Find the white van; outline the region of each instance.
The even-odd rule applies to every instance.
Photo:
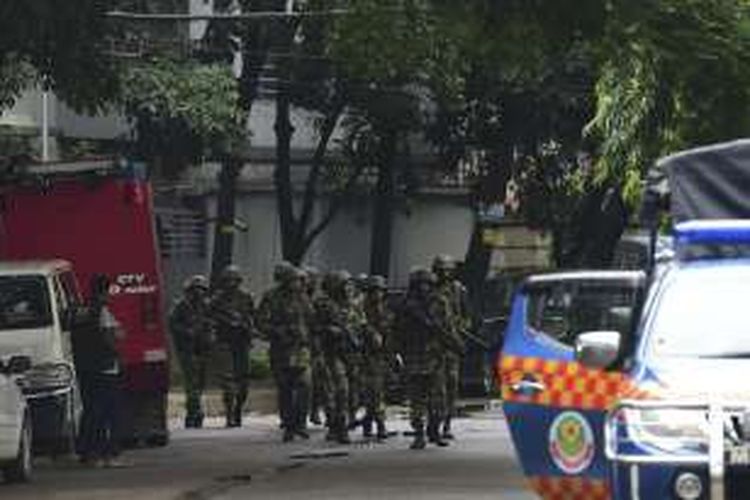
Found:
[[[22,355],[31,358],[33,367],[25,376],[24,392],[29,404],[33,430],[35,452],[57,454],[72,452],[75,440],[77,419],[80,407],[74,369],[70,328],[76,309],[82,302],[71,264],[65,261],[55,260],[51,261],[36,261],[0,262],[0,358]]]
[[[30,479],[32,467],[31,453],[32,430],[31,419],[27,403],[22,394],[21,388],[23,379],[19,378],[30,369],[31,363],[29,357],[15,356],[7,360],[0,359],[0,470],[6,482],[23,482]]]

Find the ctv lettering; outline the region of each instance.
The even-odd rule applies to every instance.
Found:
[[[156,293],[157,289],[156,285],[149,284],[147,275],[143,273],[135,273],[131,274],[122,274],[117,276],[110,288],[110,294],[114,296],[117,295],[136,295]]]
[[[136,274],[121,274],[116,277],[115,282],[122,287],[133,286],[141,286],[146,282],[147,278],[144,273],[140,273]]]

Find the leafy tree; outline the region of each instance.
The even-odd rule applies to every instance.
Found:
[[[241,120],[238,111],[239,94],[236,81],[227,67],[220,65],[207,65],[159,59],[133,65],[125,71],[120,99],[123,111],[132,122],[136,134],[133,155],[150,160],[159,173],[169,178],[176,176],[187,166],[203,158],[223,158],[233,153],[244,134]]]
[[[62,2],[51,0],[4,0],[0,5],[0,97],[0,109],[10,106],[24,89],[35,80],[50,89],[54,90],[58,96],[77,109],[96,111],[118,92],[117,66],[106,54],[107,47],[108,25],[104,15],[114,4],[110,0],[69,0]]]
[[[600,64],[596,89],[597,110],[586,132],[601,141],[599,168],[601,176],[622,179],[626,187],[626,197],[631,201],[638,198],[640,177],[659,156],[687,147],[744,136],[750,131],[750,88],[746,85],[750,74],[750,23],[746,2],[739,0],[716,2],[661,0],[657,2],[613,2],[599,50]]]
[[[253,106],[259,95],[261,80],[268,57],[269,51],[275,37],[273,24],[247,21],[234,23],[210,22],[204,40],[204,49],[196,55],[204,62],[232,65],[237,54],[240,58],[241,70],[237,78],[239,122],[246,126],[252,113]],[[215,231],[211,270],[214,279],[232,260],[235,225],[235,217],[237,180],[245,163],[241,154],[230,154],[224,159],[218,178],[217,221]],[[239,13],[248,13],[262,11],[284,11],[285,2],[281,0],[240,0],[236,2],[229,0],[218,0],[213,4],[216,12],[230,12],[235,10]]]
[[[462,66],[460,47],[465,40],[462,23],[454,23],[456,16],[464,15],[461,4],[408,0],[375,1],[371,0],[352,0],[346,3],[349,15],[336,19],[329,53],[350,83],[358,89],[348,111],[357,118],[348,123],[357,126],[346,137],[358,144],[371,171],[369,175],[373,218],[370,257],[370,273],[385,276],[389,274],[393,217],[401,199],[413,193],[419,179],[410,151],[413,142],[424,135],[424,125],[429,116],[430,101],[436,96],[448,97],[460,92],[462,82],[458,68]]]

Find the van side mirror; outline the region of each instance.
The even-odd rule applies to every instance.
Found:
[[[32,368],[32,361],[30,357],[26,356],[12,356],[6,366],[6,371],[8,375],[19,375],[24,373],[28,371]]]
[[[616,331],[592,331],[580,334],[577,338],[575,344],[575,356],[576,360],[587,367],[604,369],[610,367],[617,359],[620,351],[621,339],[621,334]]]

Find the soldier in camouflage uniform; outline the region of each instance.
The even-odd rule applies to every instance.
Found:
[[[316,425],[321,425],[320,410],[326,411],[326,399],[327,375],[326,364],[323,347],[322,331],[316,321],[312,320],[310,327],[311,365],[311,372],[312,376],[310,404],[310,422]],[[306,288],[309,301],[314,305],[320,297],[320,274],[318,270],[312,267],[308,267],[304,269],[306,276]]]
[[[386,303],[387,282],[382,276],[373,276],[368,281],[364,303],[367,325],[364,336],[364,362],[363,367],[364,399],[366,414],[363,426],[363,433],[366,438],[371,436],[373,421],[377,427],[377,438],[381,440],[386,439],[388,435],[385,425],[385,376],[389,366],[388,359],[389,355],[386,344],[386,340],[390,335],[393,324],[393,317]]]
[[[323,294],[316,300],[315,307],[316,317],[315,322],[321,336],[324,356],[327,369],[326,386],[325,392],[327,396],[327,423],[329,431],[326,439],[336,441],[342,444],[348,444],[350,440],[348,434],[347,417],[349,397],[349,387],[346,366],[347,355],[351,347],[349,338],[350,328],[347,312],[348,298],[346,289],[349,277],[345,273],[337,272],[326,275],[323,281]]]
[[[261,335],[269,344],[269,351],[268,351],[270,366],[277,388],[281,386],[283,379],[280,356],[279,336],[273,333],[272,308],[275,303],[282,301],[288,287],[289,281],[295,272],[294,266],[286,260],[275,266],[273,275],[274,283],[271,289],[265,292],[260,302],[257,313],[257,325]],[[277,389],[277,406],[279,414],[280,428],[284,429],[287,420],[282,392]]]
[[[202,409],[202,395],[205,389],[208,364],[214,341],[214,331],[213,324],[209,315],[209,304],[208,297],[209,283],[205,276],[197,275],[186,280],[184,288],[184,296],[176,305],[169,318],[169,324],[177,357],[183,374],[186,397],[186,407],[185,428],[201,428],[204,416]]]
[[[311,362],[309,326],[312,320],[313,311],[305,287],[305,272],[294,268],[273,294],[265,297],[261,307],[261,316],[264,320],[271,343],[275,350],[275,367],[281,402],[284,433],[284,443],[293,440],[295,436],[309,439],[306,427],[308,414],[311,377]]]
[[[433,265],[433,271],[437,279],[437,292],[444,297],[450,306],[453,331],[457,333],[455,345],[451,348],[447,349],[445,353],[446,410],[444,416],[442,435],[444,439],[453,439],[454,437],[451,431],[451,422],[456,410],[455,406],[458,395],[461,369],[465,347],[464,342],[464,335],[471,327],[471,322],[466,291],[462,284],[455,279],[456,266],[454,260],[449,256],[442,255],[435,258]]]
[[[423,449],[425,445],[425,430],[430,441],[440,446],[447,446],[448,442],[442,439],[439,430],[445,408],[444,351],[452,342],[451,322],[449,306],[445,298],[435,292],[436,278],[429,270],[419,269],[411,272],[409,290],[399,318],[399,330],[405,362],[409,397],[411,408],[411,423],[415,433],[411,449]],[[427,428],[425,429],[425,415],[427,419]]]
[[[349,348],[346,358],[346,369],[349,388],[348,413],[349,428],[352,429],[361,423],[356,418],[363,401],[363,367],[364,361],[363,346],[363,336],[367,321],[363,306],[363,293],[358,287],[359,280],[353,280],[348,272],[343,271],[342,275],[346,280],[345,293],[346,297],[345,310],[348,324],[349,342]]]
[[[242,413],[248,395],[249,375],[249,352],[253,335],[255,331],[255,312],[254,299],[250,293],[242,289],[242,278],[237,266],[228,266],[221,274],[211,300],[210,308],[212,320],[216,326],[217,338],[216,352],[218,369],[222,370],[220,378],[226,415],[226,423],[228,427],[238,427],[242,425]]]

